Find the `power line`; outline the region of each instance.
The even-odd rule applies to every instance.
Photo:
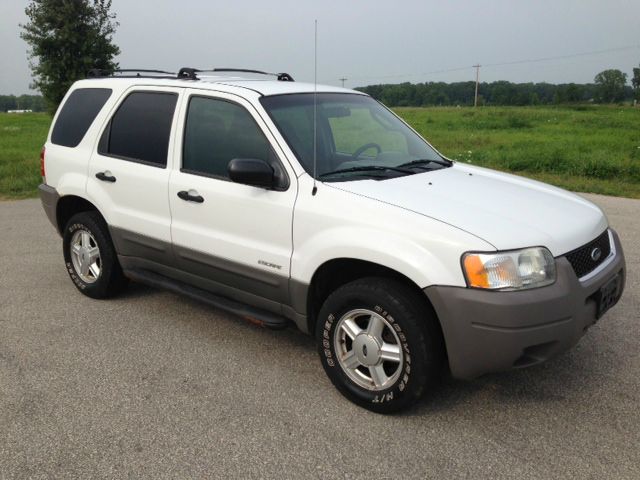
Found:
[[[578,53],[558,56],[527,59],[504,62],[488,64],[481,65],[487,68],[520,64],[544,62],[549,61],[604,54],[629,50],[640,49],[640,45],[630,45],[621,47],[602,50]],[[351,80],[364,80],[420,76],[424,76],[447,73],[472,69],[477,68],[476,65],[472,65],[448,69],[436,70],[426,72],[414,73],[408,73],[388,75],[361,77],[351,77]]]
[[[546,57],[533,59],[512,61],[508,62],[489,64],[483,65],[486,67],[490,67],[511,65],[527,63],[532,63],[556,60],[595,55],[635,49],[640,49],[640,45],[634,45],[632,46],[622,47],[590,52],[578,53],[574,54],[550,57]]]
[[[442,70],[436,70],[428,72],[414,73],[410,73],[387,75],[376,76],[362,77],[351,77],[351,80],[363,80],[375,78],[393,78],[411,76],[418,76],[435,74],[446,73],[465,70],[472,68],[472,66],[466,66],[464,67],[459,67],[450,69]]]
[[[345,81],[349,79],[345,77],[340,78],[337,80],[339,80],[342,82],[342,86],[344,89]]]

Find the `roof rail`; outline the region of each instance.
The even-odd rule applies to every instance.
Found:
[[[198,68],[183,67],[177,73],[160,70],[144,69],[118,69],[114,70],[100,69],[91,69],[87,74],[87,78],[101,78],[108,77],[131,78],[139,78],[143,77],[154,78],[175,78],[189,80],[198,80],[198,73],[212,72],[225,73],[235,72],[246,73],[250,73],[273,76],[277,77],[277,81],[285,81],[294,82],[293,77],[287,73],[273,73],[250,69],[228,68],[196,69]]]
[[[234,72],[245,73],[251,73],[263,75],[275,76],[280,81],[294,81],[293,77],[287,73],[283,72],[281,73],[273,73],[250,69],[230,68],[223,68],[201,69],[186,67],[182,67],[178,73],[178,78],[182,78],[196,80],[198,79],[197,73],[205,73],[209,72],[216,73],[230,73]]]
[[[114,76],[130,78],[143,77],[156,77],[161,76],[161,78],[175,78],[175,72],[171,72],[159,70],[145,69],[117,69],[113,70],[101,69],[91,69],[87,74],[87,78],[98,78]],[[133,74],[131,75],[119,75],[121,74]]]

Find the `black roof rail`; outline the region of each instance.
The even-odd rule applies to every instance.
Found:
[[[173,78],[175,78],[175,72],[170,72],[161,70],[145,69],[117,69],[113,70],[99,69],[91,69],[87,74],[87,78],[98,78],[111,77],[115,76],[128,78],[147,77]],[[133,74],[131,75],[119,75],[121,74]],[[145,75],[147,74],[153,74],[151,75]]]
[[[273,73],[256,70],[250,69],[225,68],[224,68],[216,68],[211,71],[218,72],[232,72],[253,73],[265,75],[276,76],[278,81],[294,81],[293,77],[287,73],[283,72],[279,73]]]
[[[280,73],[273,73],[251,69],[229,68],[198,69],[194,68],[185,67],[180,69],[178,74],[178,78],[184,78],[198,80],[197,73],[213,72],[212,73],[218,72],[223,73],[237,72],[242,73],[252,73],[264,75],[275,76],[280,81],[294,81],[293,77],[287,73],[284,72]]]
[[[87,74],[87,78],[101,78],[108,77],[131,78],[139,78],[143,77],[152,78],[174,78],[190,80],[198,80],[197,73],[211,72],[228,73],[233,72],[250,73],[273,76],[277,77],[277,81],[285,81],[294,82],[293,77],[287,73],[273,73],[250,69],[230,68],[223,68],[201,69],[187,67],[183,67],[177,73],[160,70],[146,69],[118,69],[114,70],[100,69],[91,69]]]

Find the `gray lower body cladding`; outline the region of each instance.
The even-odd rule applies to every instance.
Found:
[[[301,305],[300,301],[292,302],[290,291],[290,278],[179,246],[110,226],[110,232],[122,267],[125,273],[132,277],[136,276],[135,270],[154,272],[165,277],[229,299],[241,303],[247,304],[264,311],[283,316],[294,321],[299,328],[306,332],[307,328],[306,315],[295,310],[294,305]]]
[[[58,232],[57,217],[57,203],[60,197],[55,188],[45,184],[40,184],[38,188],[42,205],[44,210],[47,217],[51,223],[56,229]]]
[[[445,339],[451,371],[456,378],[473,378],[485,373],[527,366],[542,362],[567,350],[577,343],[586,331],[597,319],[597,304],[595,296],[601,287],[619,275],[619,297],[624,289],[625,273],[625,259],[618,237],[614,231],[613,235],[616,255],[608,265],[596,275],[582,282],[576,276],[569,262],[563,257],[557,258],[557,281],[552,285],[531,290],[508,292],[496,292],[465,288],[438,286],[427,287],[424,291],[433,305],[439,317]]]

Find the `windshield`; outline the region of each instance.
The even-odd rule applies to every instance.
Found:
[[[317,93],[317,176],[324,181],[339,181],[369,178],[389,178],[438,169],[450,166],[450,162],[444,159],[420,137],[388,110],[370,97],[357,94],[329,93]],[[261,102],[286,140],[307,173],[313,175],[313,137],[314,93],[262,96]]]

